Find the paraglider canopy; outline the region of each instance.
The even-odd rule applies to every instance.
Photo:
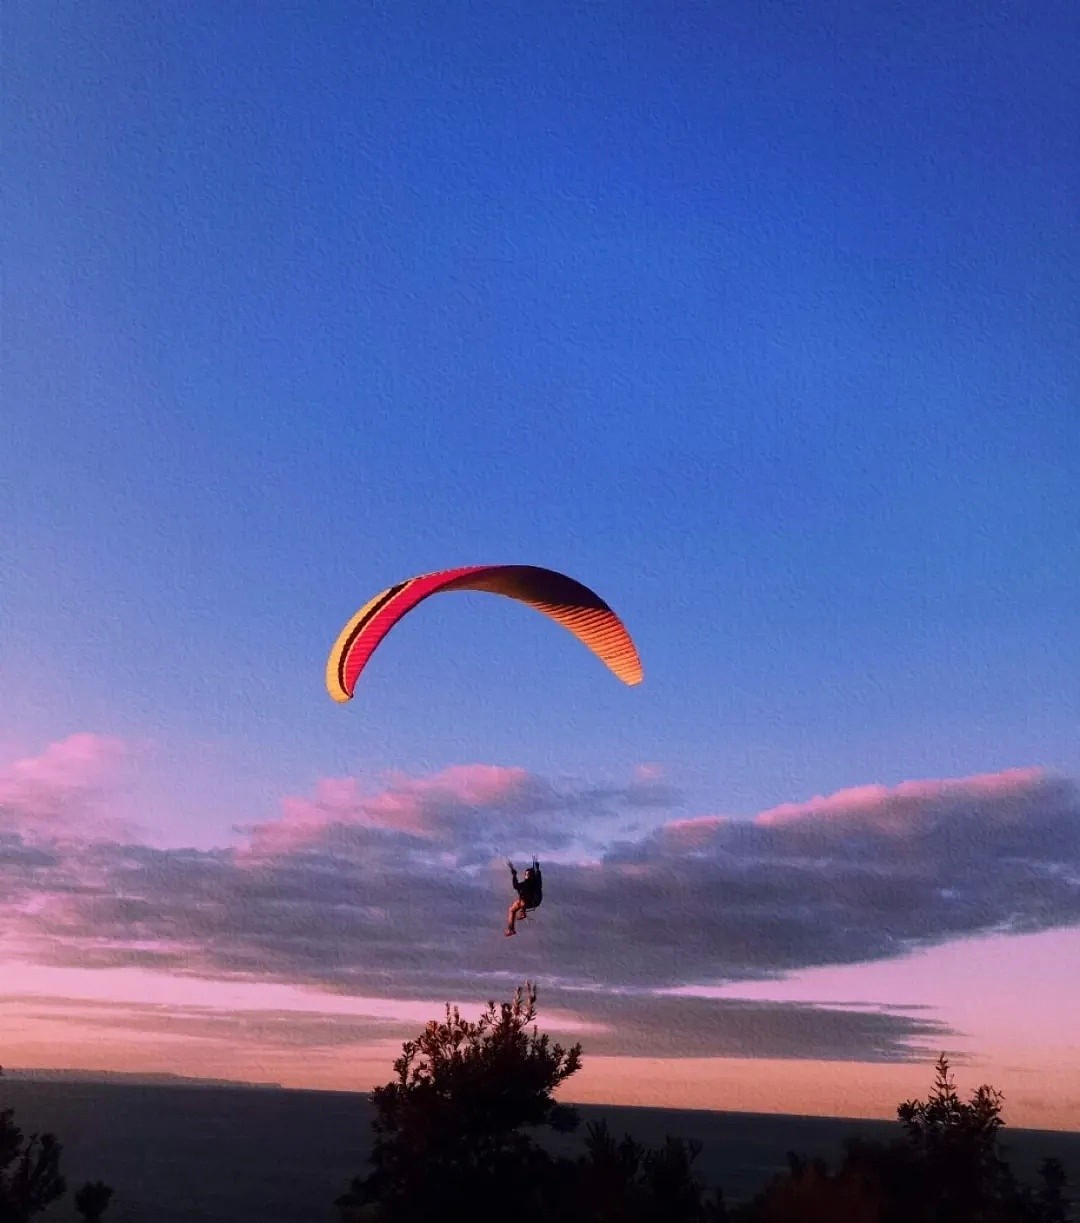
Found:
[[[556,571],[535,566],[503,565],[456,568],[418,576],[384,590],[363,606],[343,628],[328,657],[325,682],[329,693],[337,702],[352,700],[359,676],[384,637],[406,614],[431,595],[456,590],[489,592],[509,597],[534,608],[570,631],[622,681],[635,686],[644,678],[639,656],[626,628],[605,601],[586,586]]]

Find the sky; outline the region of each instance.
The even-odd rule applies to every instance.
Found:
[[[962,1090],[993,1081],[1014,1124],[1080,1129],[1080,789],[1080,140],[1080,16],[1072,4],[815,4],[189,4],[151,13],[138,3],[16,3],[5,8],[2,367],[0,371],[0,1063],[160,1072],[365,1090],[389,1078],[395,1052],[450,1000],[472,1009],[537,980],[542,1027],[585,1047],[566,1099],[879,1117],[929,1087],[940,1050],[956,1059]],[[645,683],[626,689],[560,628],[508,600],[459,592],[426,602],[385,640],[346,707],[326,695],[324,661],[343,623],[378,589],[430,569],[503,562],[547,565],[585,581],[613,605],[638,643]],[[512,941],[501,936],[510,892],[505,859],[545,862],[545,904]]]

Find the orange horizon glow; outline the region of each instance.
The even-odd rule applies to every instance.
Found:
[[[568,1104],[869,1120],[895,1120],[897,1107],[904,1099],[927,1096],[935,1070],[930,1062],[892,1065],[784,1059],[586,1057],[581,1071],[556,1096]],[[287,1090],[367,1093],[392,1078],[392,1062],[400,1052],[400,1041],[389,1041],[337,1058],[306,1052],[302,1072],[295,1059],[245,1050],[242,1046],[205,1052],[197,1067],[165,1036],[150,1036],[109,1047],[102,1042],[66,1039],[55,1029],[47,1040],[12,1041],[3,1033],[5,1051],[17,1055],[2,1063],[8,1071],[82,1070],[91,1073],[167,1074],[227,1081],[239,1086],[270,1083]],[[1038,1067],[1008,1068],[1022,1050],[1002,1049],[951,1067],[962,1099],[985,1081],[1003,1090],[1005,1123],[1012,1129],[1080,1132],[1075,1108],[1050,1106],[1029,1084]],[[1060,1062],[1041,1067],[1075,1097],[1080,1090],[1080,1068]],[[41,1054],[62,1055],[55,1065],[42,1065]]]
[[[403,1040],[443,1014],[444,1000],[404,1001],[330,994],[290,986],[177,978],[130,968],[98,971],[8,964],[0,999],[0,1063],[11,1069],[73,1069],[279,1083],[285,1089],[366,1092],[389,1079]],[[917,996],[959,1032],[943,1042],[962,1098],[985,1082],[1003,1091],[1005,1124],[1015,1128],[1080,1132],[1080,1049],[1072,1029],[1067,985],[1048,989],[1048,968],[1080,953],[1080,930],[1010,939],[992,938],[927,950],[896,962],[807,971],[783,981],[705,991],[717,997],[810,1000],[835,1007],[858,995],[865,1006]],[[580,1040],[584,1047],[583,1069],[558,1094],[566,1103],[892,1120],[902,1099],[926,1096],[933,1080],[933,1056],[902,1064],[743,1057],[663,1058],[589,1055],[589,1036],[602,1028],[578,1021],[568,1011],[544,1007],[541,981],[539,1027],[564,1043]],[[224,1017],[279,1016],[275,1040],[196,1038],[134,1028],[126,1021],[91,1027],[79,1013],[79,1004],[169,1008],[203,1008]],[[405,1033],[322,1047],[290,1046],[290,1025],[313,1017],[396,1022]],[[1012,975],[995,990],[979,972],[979,965],[1009,949]],[[1003,1005],[1011,999],[1037,997],[1025,985],[1042,992],[1035,1014]],[[457,999],[464,1016],[481,1011],[483,1002]]]

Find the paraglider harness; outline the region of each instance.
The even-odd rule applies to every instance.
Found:
[[[532,911],[542,903],[543,892],[542,883],[542,875],[538,861],[534,856],[530,870],[531,874],[519,883],[517,872],[512,862],[508,862],[512,878],[512,884],[519,897],[524,903],[526,912]]]

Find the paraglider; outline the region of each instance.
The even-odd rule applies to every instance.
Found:
[[[643,677],[640,659],[628,631],[606,602],[582,583],[549,569],[522,565],[468,566],[417,576],[382,591],[362,607],[343,628],[330,653],[326,668],[326,688],[333,699],[343,703],[352,699],[359,676],[380,643],[394,625],[430,595],[452,591],[482,591],[506,596],[534,608],[569,630],[627,685],[637,685]]]
[[[511,905],[508,911],[508,923],[505,933],[507,937],[516,935],[515,921],[526,919],[528,914],[542,903],[543,894],[542,877],[539,862],[534,856],[531,866],[525,870],[523,878],[520,882],[513,862],[508,860],[508,864],[511,874],[512,885],[517,894],[517,898]]]
[[[325,682],[331,698],[343,703],[352,699],[361,673],[386,635],[401,619],[432,594],[454,591],[478,591],[502,595],[528,605],[567,629],[625,683],[632,686],[641,683],[643,674],[638,652],[625,626],[606,602],[592,590],[566,575],[541,567],[521,565],[488,565],[457,568],[421,575],[389,587],[367,602],[345,625],[331,649],[326,665]],[[513,887],[518,895],[508,911],[507,937],[515,934],[515,921],[522,920],[542,902],[542,880],[539,863],[535,858],[520,883],[513,862],[509,863]]]

